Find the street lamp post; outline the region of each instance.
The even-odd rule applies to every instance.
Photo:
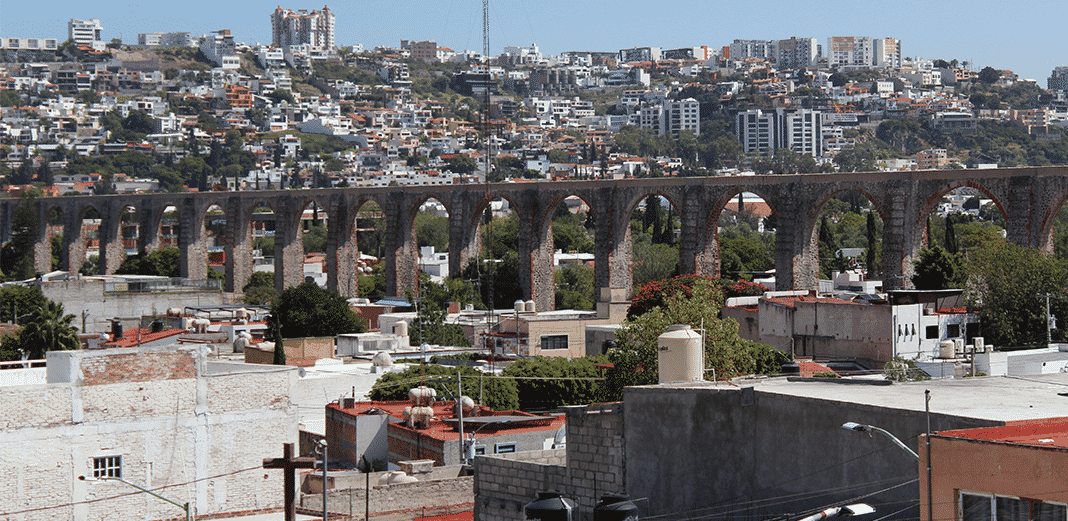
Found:
[[[832,507],[803,518],[797,521],[818,521],[831,518],[855,516],[872,513],[876,510],[868,504],[861,503],[837,507]]]
[[[110,476],[88,477],[83,475],[77,478],[82,481],[102,481],[104,480],[119,481],[166,502],[183,509],[185,513],[185,521],[191,521],[189,503],[181,504],[178,503],[141,486],[118,477]]]
[[[868,432],[870,437],[872,431],[878,433],[894,442],[898,446],[910,454],[914,459],[919,460],[918,454],[889,432],[883,429],[869,425],[861,424],[853,422],[847,422],[842,425],[843,429],[860,432]]]

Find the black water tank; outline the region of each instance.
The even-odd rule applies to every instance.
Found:
[[[789,375],[800,375],[800,366],[794,361],[789,361],[789,362],[782,364],[782,374]]]
[[[123,337],[123,327],[121,321],[117,320],[112,321],[112,330],[113,340],[117,340]]]
[[[151,323],[150,330],[152,333],[156,333],[164,331],[164,324],[162,320],[156,319]]]
[[[603,494],[600,502],[594,507],[593,517],[594,521],[638,521],[638,509],[634,503],[630,501],[628,496],[617,494]]]
[[[538,499],[526,505],[524,508],[527,520],[554,521],[571,521],[579,516],[573,514],[577,509],[577,504],[571,499],[563,498],[558,492],[538,492]]]

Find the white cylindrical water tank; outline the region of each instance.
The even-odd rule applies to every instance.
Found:
[[[658,337],[658,346],[659,354],[658,361],[659,383],[699,381],[703,379],[704,369],[704,352],[701,335],[686,324],[669,326],[666,332]]]
[[[460,411],[454,411],[454,414],[461,412],[463,417],[472,417],[477,416],[477,411],[473,399],[467,396],[461,396],[461,397],[457,405]]]
[[[436,395],[436,390],[424,386],[420,386],[410,390],[408,396],[413,406],[428,406],[433,403]]]
[[[950,359],[954,358],[954,342],[951,340],[944,340],[939,343],[939,358]]]
[[[386,351],[380,351],[375,354],[372,360],[372,365],[376,367],[393,367],[393,361],[391,355]]]
[[[524,312],[529,313],[534,313],[535,311],[535,304],[533,300],[527,300],[524,304]]]
[[[395,323],[393,329],[395,335],[403,337],[408,335],[408,323],[402,320]]]
[[[514,310],[517,314],[520,313],[524,312],[525,308],[525,304],[523,300],[516,300],[514,303]]]
[[[412,407],[411,414],[411,427],[418,429],[427,429],[433,417],[434,413],[433,409],[430,407]]]

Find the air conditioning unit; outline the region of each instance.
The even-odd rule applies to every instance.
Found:
[[[973,337],[973,342],[976,352],[988,352],[989,346],[986,347],[984,337]]]
[[[964,340],[961,338],[953,338],[954,346],[954,352],[956,356],[963,356],[965,352],[964,349]]]

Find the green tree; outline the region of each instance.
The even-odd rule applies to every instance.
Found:
[[[704,327],[705,368],[714,369],[718,378],[730,378],[745,374],[775,374],[781,372],[781,364],[788,359],[786,355],[768,346],[741,339],[738,335],[738,323],[732,319],[717,318],[724,297],[713,281],[695,278],[690,294],[680,290],[664,297],[664,305],[654,307],[639,315],[628,318],[616,335],[616,347],[607,354],[615,367],[609,371],[602,388],[601,399],[605,401],[619,401],[625,386],[655,384],[658,380],[658,338],[672,324],[688,324],[695,328]]]
[[[447,252],[449,241],[449,221],[448,217],[439,216],[428,212],[420,212],[416,215],[415,222],[417,242],[419,247],[429,246],[433,246],[436,252]]]
[[[555,309],[593,310],[595,306],[593,280],[593,268],[580,264],[570,264],[554,272],[554,279],[556,287],[555,296]]]
[[[27,191],[23,194],[11,217],[11,239],[0,248],[0,269],[6,276],[8,280],[22,280],[30,278],[35,275],[33,260],[33,248],[38,236],[40,223],[37,216],[35,193]]]
[[[979,73],[978,76],[978,80],[983,83],[988,84],[992,84],[999,80],[1001,76],[1001,71],[989,66],[985,66]]]
[[[914,273],[911,280],[916,289],[923,290],[935,290],[961,287],[964,275],[962,255],[950,253],[940,246],[920,249],[919,259],[914,264]]]
[[[306,282],[297,286],[286,289],[277,298],[272,306],[268,322],[269,326],[277,324],[279,333],[286,338],[317,337],[330,337],[345,333],[362,333],[366,328],[362,321],[348,306],[346,299],[336,292],[323,289],[311,282]]]
[[[475,171],[478,167],[476,160],[467,155],[458,154],[448,158],[448,168],[451,172],[459,174],[468,174]]]
[[[273,340],[275,345],[273,353],[272,364],[282,366],[287,365],[287,358],[284,347],[284,337],[278,322],[269,323],[269,331]]]
[[[255,305],[269,305],[273,300],[277,294],[275,287],[273,273],[258,271],[252,274],[248,281],[242,289],[242,292],[244,296],[243,301],[248,304]]]
[[[411,367],[404,371],[382,375],[375,383],[368,396],[373,401],[405,400],[410,389],[423,385],[435,389],[437,395],[455,395],[457,387],[457,374],[460,375],[462,394],[471,397],[478,403],[481,394],[481,403],[497,411],[517,410],[520,406],[515,380],[486,375],[471,367],[465,366],[450,367],[432,364],[424,364]]]
[[[161,247],[145,255],[139,254],[128,256],[116,270],[116,274],[143,275],[173,277],[179,277],[181,252],[178,247]]]
[[[73,325],[74,315],[65,313],[62,304],[44,298],[42,303],[31,311],[28,319],[20,322],[24,324],[23,328],[11,341],[5,341],[2,350],[8,353],[21,350],[31,359],[43,359],[46,351],[67,350],[75,350],[79,348],[79,342],[76,329]],[[8,346],[9,342],[13,342],[18,346],[12,345]]]
[[[1068,286],[1068,261],[1044,254],[1037,250],[1023,248],[1007,242],[998,242],[968,253],[966,294],[969,302],[980,307],[983,335],[991,345],[1004,346],[1037,345],[1046,342],[1045,300],[1038,295],[1052,294],[1063,297]],[[1061,323],[1068,318],[1068,299],[1055,298],[1050,300],[1052,313]],[[1054,341],[1064,339],[1064,330],[1054,330]]]
[[[608,358],[602,355],[571,360],[565,358],[539,357],[521,359],[511,364],[501,373],[502,377],[515,377],[520,409],[526,411],[546,411],[569,405],[587,405],[599,401],[600,370],[596,365],[608,362]]]
[[[305,254],[316,252],[325,252],[326,250],[328,231],[326,225],[311,225],[307,232],[303,234],[303,249]]]

